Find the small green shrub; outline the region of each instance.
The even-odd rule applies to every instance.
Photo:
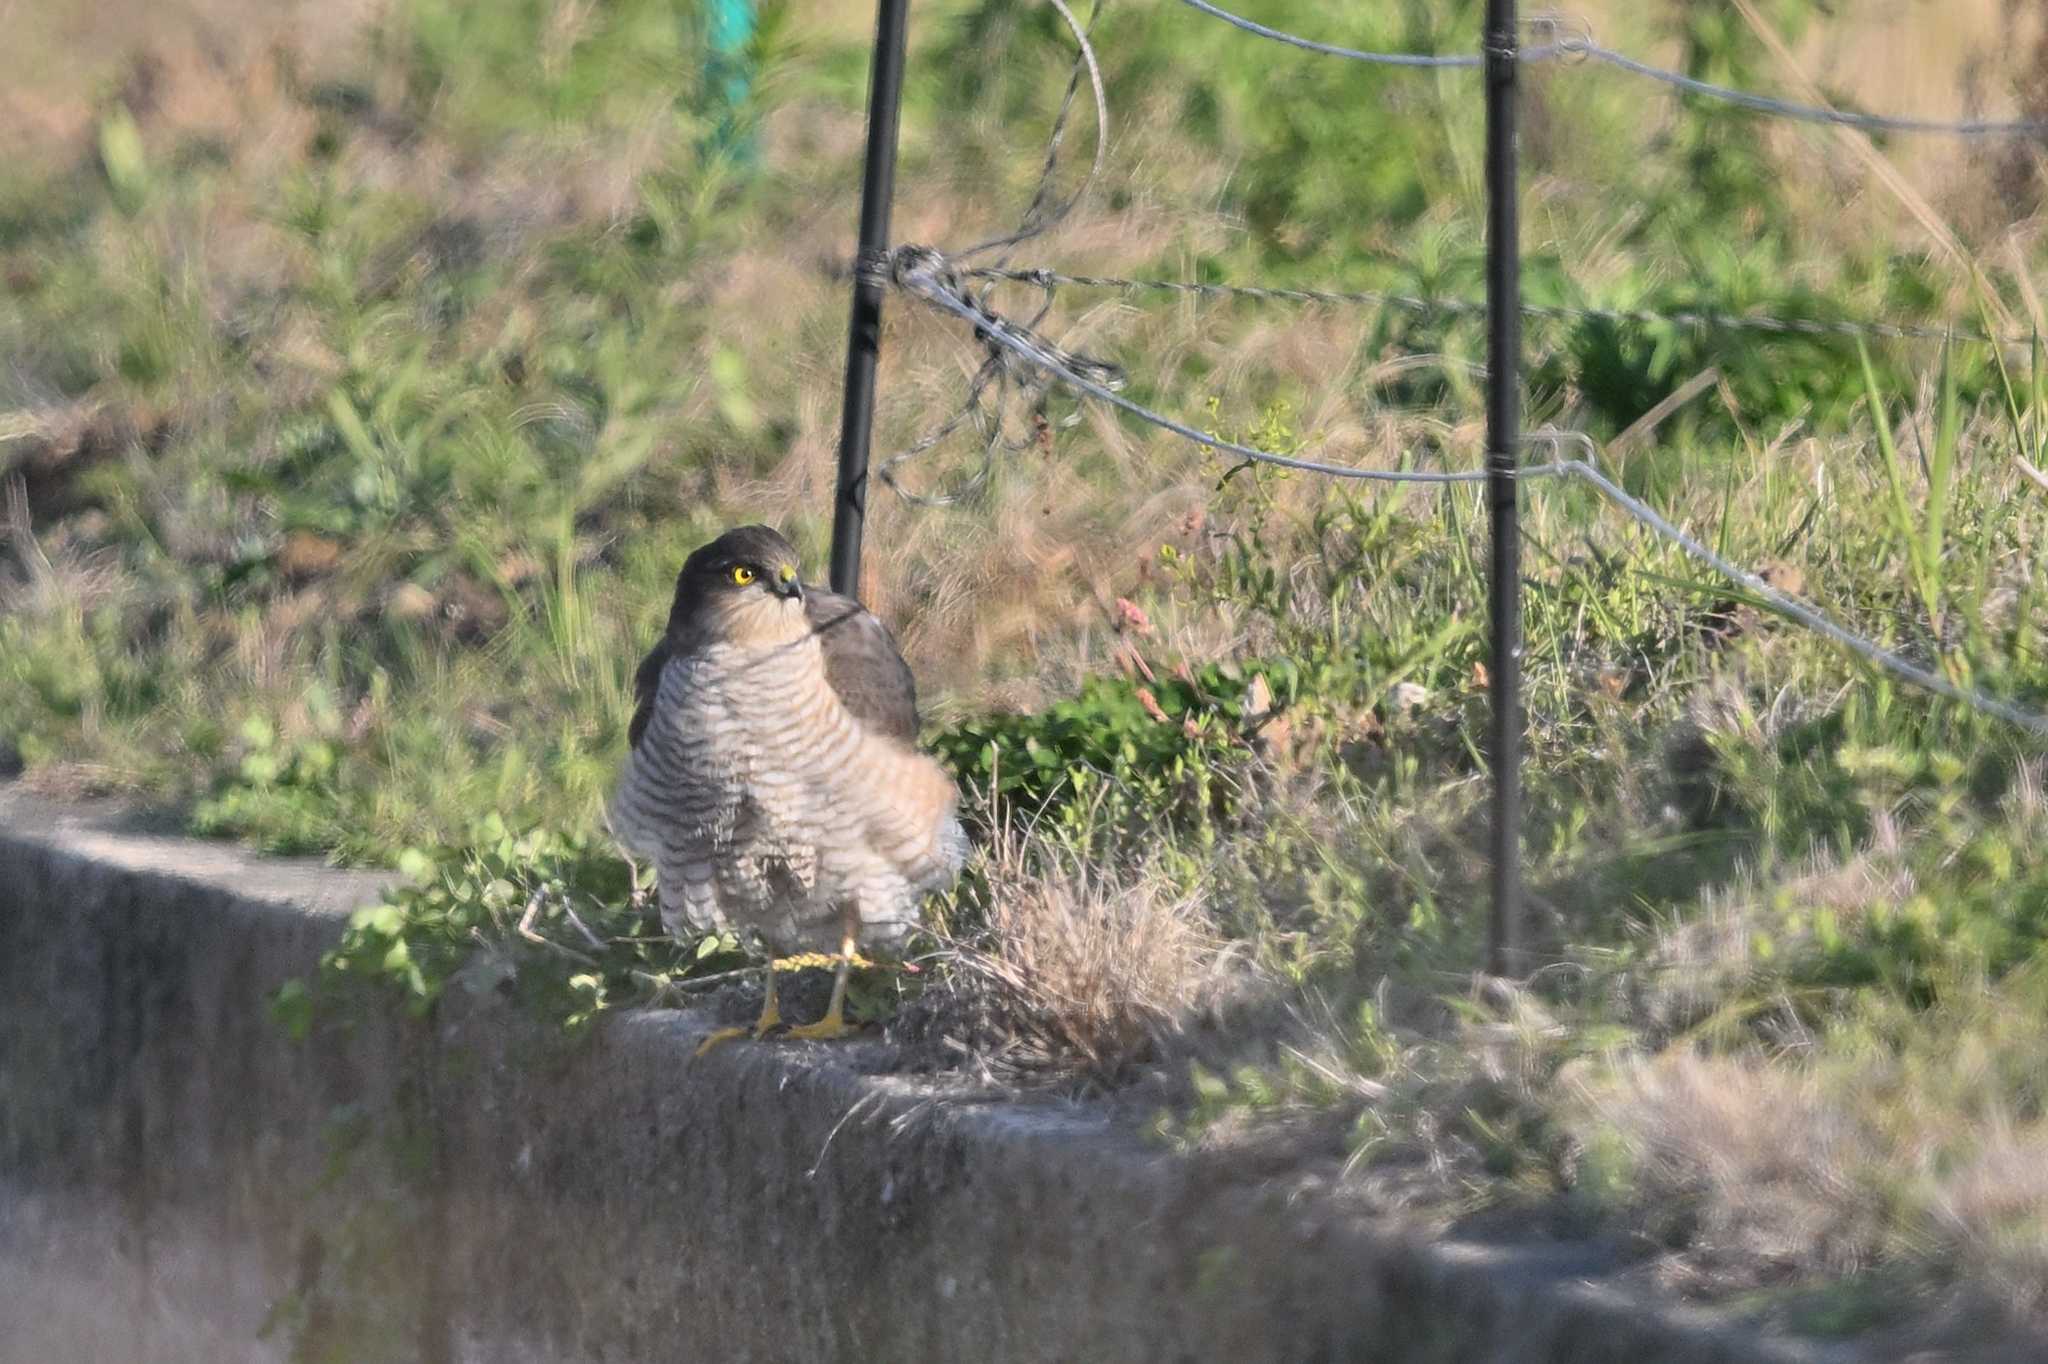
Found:
[[[538,830],[511,832],[494,812],[480,823],[468,848],[406,851],[398,860],[410,883],[354,914],[339,944],[324,956],[317,980],[288,985],[276,1003],[287,1023],[300,1031],[312,1017],[311,1006],[359,983],[398,993],[415,1012],[427,1012],[451,986],[473,993],[501,992],[575,1033],[607,1009],[662,1000],[682,981],[741,968],[747,959],[730,933],[679,943],[654,922],[646,901],[652,875],[643,870],[638,881],[605,836]]]
[[[931,748],[959,779],[985,798],[1006,803],[1024,818],[1091,819],[1122,827],[1152,822],[1184,832],[1208,830],[1242,816],[1250,799],[1250,752],[1242,735],[1246,697],[1253,677],[1268,676],[1276,693],[1291,699],[1294,669],[1283,663],[1215,664],[1145,683],[1121,676],[1086,679],[1077,695],[1035,714],[996,715],[964,721],[935,735]]]
[[[267,851],[288,854],[324,851],[335,843],[337,828],[345,813],[341,766],[345,760],[340,745],[329,736],[283,740],[269,720],[259,715],[245,721],[240,732],[244,753],[232,774],[223,779],[214,794],[196,803],[189,818],[194,831],[205,836],[241,836]]]

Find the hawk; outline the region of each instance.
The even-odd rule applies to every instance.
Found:
[[[623,845],[655,863],[663,922],[672,934],[729,929],[762,940],[773,952],[837,951],[837,972],[827,1012],[819,1022],[790,1030],[793,1037],[830,1038],[847,1034],[842,1005],[857,943],[895,949],[917,928],[923,895],[952,885],[968,852],[955,785],[938,763],[915,747],[918,724],[913,677],[885,626],[855,600],[801,583],[795,549],[772,528],[756,525],[730,530],[690,554],[679,574],[665,634],[637,669],[629,754],[612,805],[612,826]],[[772,961],[756,1038],[780,1025]],[[747,1030],[715,1033],[700,1050]]]

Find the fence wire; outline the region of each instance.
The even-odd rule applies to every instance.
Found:
[[[1084,26],[1063,0],[1050,0],[1073,34],[1077,50],[1036,190],[1016,229],[950,256],[929,246],[904,245],[857,268],[969,327],[984,353],[960,409],[878,468],[883,481],[907,500],[927,506],[959,501],[984,486],[1000,449],[1020,450],[1032,443],[1005,435],[1003,409],[1013,395],[1022,399],[1042,431],[1048,395],[1055,385],[1107,404],[1206,450],[1227,452],[1246,461],[1338,479],[1388,484],[1445,486],[1484,483],[1487,470],[1382,469],[1343,465],[1265,450],[1198,429],[1125,396],[1126,377],[1120,366],[1061,347],[1040,333],[1060,287],[1163,292],[1199,298],[1374,306],[1432,315],[1485,316],[1485,302],[1374,291],[1339,291],[1074,274],[1010,265],[1013,249],[1044,234],[1072,212],[1100,172],[1108,135],[1108,99],[1090,36],[1102,9],[1099,0]],[[1583,433],[1548,429],[1529,434],[1524,444],[1581,445],[1588,457],[1520,465],[1514,475],[1520,480],[1571,479],[1583,483],[1636,523],[1775,611],[1899,680],[2046,738],[2048,717],[1961,683],[1850,629],[1718,553],[1620,486],[1598,467],[1594,441]],[[1530,24],[1552,39],[1507,55],[1526,62],[1568,59],[1595,62],[1690,93],[1770,116],[1881,132],[2048,139],[2048,121],[1941,121],[1849,112],[1766,97],[1652,66],[1600,45],[1586,27],[1549,15]],[[2034,347],[2039,341],[1952,326],[1676,310],[1601,308],[1523,303],[1521,313],[1536,318],[1632,325],[1662,324],[1769,334]],[[972,422],[983,440],[982,465],[962,488],[942,493],[915,493],[901,486],[895,469]],[[1182,0],[1190,7],[1262,38],[1340,59],[1403,68],[1476,68],[1487,56],[1369,52],[1316,41],[1251,21],[1206,0]],[[1097,113],[1094,159],[1080,187],[1062,200],[1053,194],[1062,143],[1085,74]],[[1041,294],[1027,322],[1017,322],[992,306],[995,290],[1004,283],[1032,286]],[[973,256],[994,252],[994,263],[968,264]]]
[[[1590,41],[1579,44],[1567,39],[1558,46],[1565,53],[1580,53],[1594,61],[1690,93],[1763,114],[1796,121],[1855,128],[1866,132],[1956,136],[1968,138],[2019,138],[2048,139],[2048,122],[2033,120],[1992,121],[1984,120],[1935,120],[1848,111],[1780,99],[1709,82],[1648,64]]]
[[[1477,55],[1446,55],[1369,52],[1321,42],[1269,27],[1235,14],[1202,0],[1182,0],[1189,6],[1257,36],[1315,53],[1363,63],[1410,68],[1478,68],[1485,60]]]
[[[974,325],[976,338],[992,350],[997,348],[1081,393],[1117,407],[1144,421],[1208,448],[1227,451],[1253,461],[1337,478],[1385,482],[1442,484],[1485,481],[1486,471],[1452,472],[1365,469],[1296,458],[1262,450],[1205,433],[1133,401],[1100,380],[1105,363],[1064,350],[1027,327],[1012,322],[975,297],[941,253],[929,247],[899,247],[892,279],[901,289],[938,310]]]
[[[1960,686],[1900,654],[1852,632],[1811,605],[1772,586],[1758,574],[1732,563],[1669,521],[1648,504],[1631,495],[1589,461],[1569,460],[1558,463],[1559,470],[1594,487],[1619,509],[1656,534],[1717,573],[1755,593],[1780,614],[1833,641],[1877,667],[1914,686],[1962,704],[2043,737],[2048,737],[2048,714],[2029,711],[1975,688]]]
[[[1110,404],[1204,449],[1225,451],[1252,462],[1342,479],[1395,484],[1453,485],[1485,482],[1486,470],[1449,471],[1361,468],[1287,456],[1209,434],[1129,399],[1089,375],[1103,363],[1075,355],[1001,315],[967,289],[963,274],[941,253],[929,247],[903,247],[894,254],[890,278],[899,289],[939,311],[973,326],[975,339],[992,353],[1002,352],[1082,394]],[[1775,588],[1761,576],[1726,559],[1617,484],[1589,459],[1561,459],[1517,468],[1519,479],[1572,478],[1587,484],[1630,518],[1722,577],[1756,595],[1774,611],[1827,638],[1881,670],[1905,682],[2041,736],[2048,737],[2048,714],[2030,711],[1975,688],[1959,685],[1900,653],[1852,631],[1807,602]],[[1592,437],[1576,432],[1541,431],[1527,438],[1534,443],[1578,442],[1595,454]]]
[[[876,466],[875,475],[900,498],[918,507],[952,506],[977,494],[988,482],[1000,453],[1020,453],[1031,441],[1008,436],[1003,414],[1014,398],[1031,412],[1035,425],[1045,422],[1046,383],[1034,373],[1019,376],[997,351],[990,353],[971,379],[962,403],[951,415]],[[1072,213],[1099,177],[1106,155],[1110,123],[1106,89],[1091,37],[1108,0],[1095,0],[1084,25],[1064,0],[1049,0],[1074,37],[1076,51],[1066,88],[1049,134],[1045,156],[1033,195],[1014,230],[962,250],[962,259],[994,251],[996,264],[983,267],[980,302],[987,305],[996,285],[1007,272],[1013,249],[1054,229]],[[934,448],[971,423],[982,445],[978,467],[961,485],[942,491],[918,491],[907,487],[897,470]],[[1096,116],[1093,156],[1080,185],[1064,199],[1055,196],[1062,146],[1085,73]],[[1042,285],[1043,298],[1029,326],[1036,329],[1051,311],[1055,290]],[[889,260],[861,263],[885,282],[890,274]],[[1121,377],[1106,369],[1098,376],[1111,387],[1121,387]],[[1080,418],[1078,411],[1059,423],[1064,428]]]
[[[1523,315],[1548,320],[1591,320],[1623,325],[1669,324],[1704,329],[1798,335],[1947,343],[1956,342],[2026,348],[2034,344],[2034,337],[1993,336],[1976,329],[1947,325],[1892,323],[1853,319],[1815,319],[1683,309],[1671,311],[1522,303]],[[960,271],[965,278],[1002,280],[1049,288],[1069,286],[1135,292],[1165,292],[1211,299],[1386,307],[1425,315],[1484,317],[1488,308],[1483,300],[1440,298],[1379,291],[1333,291],[1174,280],[1128,278],[1064,273],[1044,268],[971,267]]]
[[[1578,34],[1561,33],[1554,42],[1520,49],[1511,55],[1522,63],[1572,59],[1595,62],[1688,93],[1763,114],[1797,121],[1851,127],[1877,133],[1947,135],[1974,138],[2048,138],[2048,120],[1938,120],[1846,111],[1781,99],[1695,78],[1646,63],[1598,43],[1582,24]],[[1478,68],[1487,60],[1481,55],[1434,55],[1369,52],[1321,42],[1251,21],[1205,0],[1181,0],[1187,6],[1254,35],[1311,52],[1374,65],[1428,68]]]

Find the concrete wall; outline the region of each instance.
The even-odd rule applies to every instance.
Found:
[[[1587,1281],[1584,1254],[1424,1245],[1346,1215],[1301,1185],[1225,1177],[1159,1154],[1075,1109],[953,1102],[909,1082],[855,1074],[859,1050],[738,1045],[692,1060],[705,1021],[677,1011],[621,1016],[569,1047],[497,1004],[452,998],[430,1025],[378,1013],[295,1045],[265,1013],[267,992],[313,965],[346,910],[374,895],[374,880],[250,858],[216,846],[123,832],[111,816],[42,805],[0,789],[0,1361],[228,1361],[294,1358],[381,1361],[1229,1360],[1746,1361],[1819,1357],[1734,1336]]]

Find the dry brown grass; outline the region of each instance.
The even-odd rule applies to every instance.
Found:
[[[1962,1317],[1990,1308],[2037,1326],[2048,1318],[2048,1134],[2039,1118],[1997,1104],[1964,1129],[1942,1094],[1915,1101],[1909,1063],[1873,1052],[1850,1065],[1758,1064],[1755,1058],[1707,1058],[1679,1052],[1573,1080],[1574,1094],[1591,1126],[1622,1142],[1635,1181],[1634,1228],[1651,1245],[1685,1247],[1659,1259],[1659,1275],[1684,1291],[1721,1296],[1746,1290],[1847,1279],[1883,1266],[1911,1265],[1926,1302]],[[1966,1053],[1952,1058],[1967,1079],[1986,1059]]]
[[[1665,1274],[1685,1287],[1721,1289],[1757,1287],[1822,1273],[1847,1276],[1869,1266],[1882,1249],[1885,1221],[1867,1199],[1855,1196],[1850,1172],[1876,1154],[1852,1115],[1828,1100],[1811,1074],[1679,1054],[1627,1066],[1601,1084],[1581,1083],[1581,1096],[1604,1130],[1619,1135],[1632,1159],[1640,1196],[1639,1232],[1653,1244],[1686,1244],[1686,1255],[1668,1260]]]
[[[2048,1327],[2048,1122],[2042,1118],[2037,1060],[2048,1048],[2048,963],[2038,959],[1992,986],[1973,979],[1943,980],[1934,1003],[1910,1018],[1882,1009],[1816,1029],[1824,990],[1772,988],[1758,972],[1769,957],[1797,955],[1818,913],[1850,930],[1876,906],[1905,904],[1918,890],[1891,819],[1880,816],[1869,840],[1848,858],[1815,854],[1769,878],[1752,872],[1703,896],[1700,911],[1659,935],[1648,954],[1647,991],[1618,1006],[1634,1013],[1658,1047],[1572,1062],[1563,1073],[1565,1123],[1598,1159],[1627,1171],[1626,1223],[1657,1253],[1657,1274],[1679,1290],[1707,1297],[1870,1279],[1901,1299],[1878,1316],[1925,1308],[1918,1331],[1945,1339]],[[2038,828],[2045,804],[2041,768],[2034,762],[2020,766],[2002,807],[2017,828]],[[1768,934],[1773,953],[1754,950]]]
[[[966,1058],[986,1074],[1113,1083],[1156,1055],[1173,1035],[1247,989],[1251,976],[1217,935],[1202,893],[1181,888],[1143,862],[1124,868],[1085,860],[1053,840],[1019,828],[1005,828],[984,851],[979,870],[990,888],[980,923],[942,936],[939,979],[897,1025],[901,1035],[954,1065]]]
[[[32,166],[55,167],[78,153],[89,140],[103,98],[116,90],[136,114],[180,135],[201,134],[240,139],[271,126],[276,67],[262,56],[269,49],[290,50],[308,74],[353,53],[355,38],[387,8],[386,0],[115,0],[87,5],[52,4],[31,0],[0,0],[0,120],[15,137],[9,152]]]

